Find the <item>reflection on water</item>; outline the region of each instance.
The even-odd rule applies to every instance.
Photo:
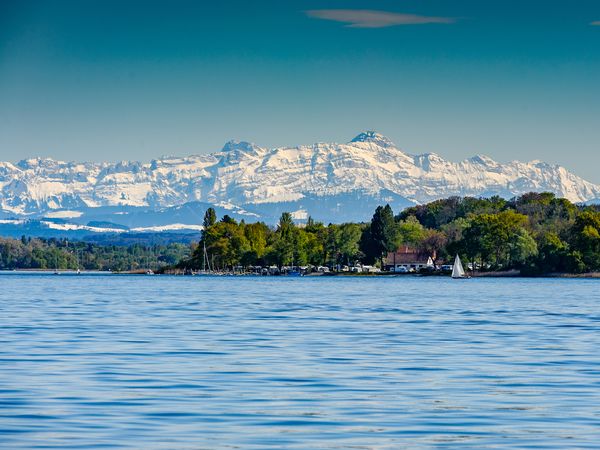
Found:
[[[136,448],[154,449],[277,448],[352,448],[379,449],[447,447],[490,447],[597,448],[600,436],[600,280],[483,280],[456,281],[438,278],[251,278],[13,275],[0,275],[0,448]]]

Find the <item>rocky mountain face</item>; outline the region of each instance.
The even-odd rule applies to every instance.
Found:
[[[323,221],[366,220],[372,213],[373,205],[389,201],[396,209],[454,195],[488,196],[495,195],[510,197],[531,191],[550,191],[577,203],[600,199],[600,187],[584,180],[561,167],[537,161],[501,164],[485,156],[478,156],[459,162],[448,161],[436,154],[411,155],[402,151],[387,138],[374,132],[363,132],[346,144],[320,143],[295,147],[265,148],[247,142],[229,141],[220,152],[188,157],[165,157],[149,162],[89,163],[63,162],[50,159],[27,159],[16,164],[0,163],[0,208],[4,216],[41,217],[51,214],[77,217],[95,211],[112,211],[116,223],[124,221],[131,210],[156,213],[194,202],[215,205],[247,220],[272,220],[283,210],[291,211],[299,221],[310,215]],[[160,214],[164,223],[166,214]]]

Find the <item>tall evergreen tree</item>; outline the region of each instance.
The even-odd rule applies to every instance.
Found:
[[[206,211],[204,215],[203,224],[204,229],[206,229],[212,226],[216,223],[217,219],[215,210],[211,207],[209,207]]]
[[[276,259],[277,265],[280,266],[286,265],[292,262],[294,258],[294,252],[296,245],[296,230],[291,214],[288,212],[283,212],[280,218],[274,241],[273,248]]]
[[[388,204],[384,207],[378,206],[374,214],[369,227],[363,234],[361,241],[361,249],[370,261],[379,259],[383,267],[384,263],[384,258],[387,253],[396,249],[397,243],[397,228],[392,209]]]

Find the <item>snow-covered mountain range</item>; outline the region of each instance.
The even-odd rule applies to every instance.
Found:
[[[0,207],[3,217],[62,217],[84,221],[93,218],[134,226],[154,226],[180,222],[182,217],[173,217],[185,204],[198,205],[197,216],[184,218],[198,223],[207,205],[215,205],[235,216],[272,221],[285,209],[301,220],[310,215],[324,221],[368,220],[375,205],[388,201],[397,210],[405,206],[454,195],[490,196],[495,194],[510,197],[531,191],[550,191],[578,203],[600,198],[600,187],[584,180],[561,167],[537,161],[501,164],[485,156],[478,156],[459,162],[450,162],[435,154],[411,155],[401,150],[387,138],[374,132],[363,132],[346,144],[320,143],[295,147],[265,148],[247,142],[229,141],[219,152],[187,157],[165,157],[148,162],[90,163],[64,162],[51,159],[27,159],[18,163],[0,162]]]

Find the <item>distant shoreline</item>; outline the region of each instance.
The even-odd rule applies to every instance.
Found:
[[[544,278],[600,279],[600,272],[593,272],[577,274],[571,273],[552,273],[541,275],[521,275],[518,270],[513,270],[509,271],[479,272],[470,275],[474,278],[527,278],[531,279]],[[319,272],[315,272],[304,275],[306,277],[345,277],[362,278],[366,277],[370,278],[375,277],[421,277],[450,278],[450,274],[423,274],[413,273],[405,274],[389,272],[370,273],[336,272],[325,273]],[[67,269],[36,269],[26,268],[24,269],[0,269],[0,274],[12,273],[47,274],[77,274],[77,270]],[[123,271],[101,271],[97,270],[89,271],[82,270],[79,274],[94,275],[92,274],[105,275],[146,275],[145,270]],[[239,277],[274,278],[289,278],[285,275],[280,275],[262,276],[258,274],[243,274],[226,273],[222,274],[209,274],[209,276],[232,276]],[[181,273],[157,273],[152,275],[170,276],[174,277],[181,276],[187,277],[192,276]]]

